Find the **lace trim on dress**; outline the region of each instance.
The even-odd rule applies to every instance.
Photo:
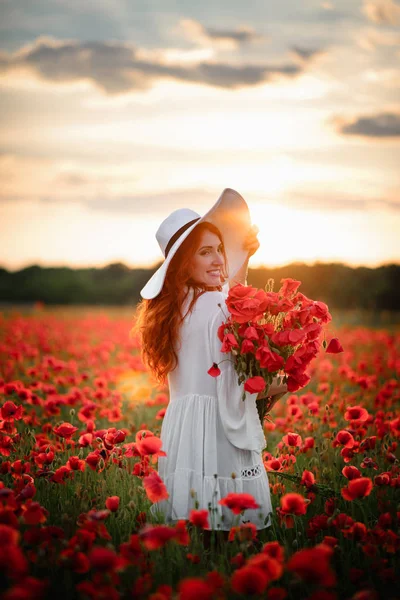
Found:
[[[263,472],[266,472],[265,467],[259,464],[242,468],[240,474],[240,479],[245,479],[245,480],[257,478],[261,476]],[[204,479],[215,481],[215,479],[222,480],[228,480],[232,481],[238,477],[233,478],[232,476],[228,477],[219,476],[218,474],[212,475],[214,476],[204,475],[203,478]],[[181,471],[191,472],[196,473],[193,469],[185,468],[178,468],[172,473],[167,474],[164,479],[164,483],[169,479],[174,477],[174,475]]]
[[[255,465],[253,466],[247,467],[242,469],[240,475],[241,479],[252,479],[258,477],[260,477],[262,473],[262,469],[261,465]]]

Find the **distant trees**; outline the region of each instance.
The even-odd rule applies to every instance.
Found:
[[[317,263],[311,266],[300,263],[293,263],[280,268],[249,269],[248,283],[257,287],[263,287],[268,277],[272,277],[275,281],[274,291],[278,291],[281,278],[289,277],[302,281],[299,291],[312,298],[320,300],[328,304],[331,308],[344,309],[359,308],[369,310],[400,310],[400,265],[394,264],[385,265],[377,268],[360,267],[353,268],[340,263]]]
[[[110,264],[103,268],[92,268],[74,269],[66,267],[48,268],[33,265],[21,270],[12,272],[0,267],[0,302],[21,303],[41,301],[47,304],[127,305],[134,306],[141,300],[140,291],[150,277],[160,265],[150,269],[131,269],[121,262]],[[352,268],[340,263],[316,263],[311,266],[300,263],[294,263],[278,268],[267,268],[249,269],[248,283],[261,288],[265,286],[268,278],[273,278],[275,282],[274,291],[279,290],[281,278],[289,277],[302,281],[299,291],[307,296],[327,303],[331,309],[356,309],[400,311],[400,264],[390,264],[375,268],[362,267]]]

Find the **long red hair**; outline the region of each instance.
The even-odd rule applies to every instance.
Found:
[[[178,362],[176,351],[176,345],[179,340],[179,331],[181,323],[186,315],[182,315],[182,306],[191,287],[194,291],[193,298],[186,313],[192,312],[197,298],[208,290],[222,290],[221,285],[211,287],[192,280],[190,276],[190,267],[192,259],[200,244],[202,235],[205,230],[215,233],[223,244],[222,234],[219,229],[211,223],[205,221],[197,225],[180,246],[170,262],[161,292],[153,299],[142,299],[137,305],[134,317],[134,324],[130,332],[130,337],[138,334],[142,361],[158,382],[165,385],[167,374],[177,366]],[[223,246],[224,266],[222,272],[223,280],[227,279],[227,260],[224,247]],[[189,289],[185,290],[186,285]]]

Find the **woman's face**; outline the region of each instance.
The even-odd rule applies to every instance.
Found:
[[[218,236],[210,231],[205,230],[202,235],[199,245],[193,257],[191,265],[190,277],[195,281],[210,286],[219,286],[221,283],[221,277],[224,264],[223,245]]]

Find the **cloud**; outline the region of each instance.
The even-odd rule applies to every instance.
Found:
[[[263,40],[264,36],[256,33],[256,31],[252,28],[247,26],[243,26],[235,30],[226,30],[214,28],[205,28],[206,33],[210,39],[223,40],[228,40],[233,42],[238,45],[255,41]]]
[[[279,204],[284,203],[293,208],[298,208],[306,210],[315,210],[332,212],[333,211],[363,211],[376,208],[396,211],[400,211],[400,198],[393,193],[388,193],[388,197],[379,198],[360,196],[347,192],[343,192],[339,190],[327,190],[321,191],[311,188],[304,188],[302,189],[296,189],[286,190],[281,199],[279,199]]]
[[[24,47],[14,53],[0,52],[0,72],[4,73],[21,70],[31,72],[44,79],[56,83],[64,83],[88,80],[110,95],[132,91],[148,89],[158,79],[166,78],[181,82],[196,83],[228,89],[233,89],[262,84],[279,77],[294,78],[302,72],[301,66],[293,64],[284,64],[280,66],[264,64],[243,64],[239,65],[204,61],[188,65],[178,64],[165,64],[159,59],[146,59],[140,56],[141,51],[125,43],[101,42],[57,41],[47,37],[40,37],[33,44]]]
[[[183,189],[151,193],[143,193],[113,196],[99,193],[91,195],[74,195],[69,199],[63,199],[63,202],[75,202],[81,204],[94,211],[138,215],[149,215],[164,214],[167,206],[169,211],[190,206],[195,210],[197,205],[198,210],[206,212],[207,209],[200,208],[203,206],[210,208],[217,199],[219,194],[208,191],[201,188],[195,188],[191,189]],[[51,203],[59,201],[56,196],[51,195],[41,197],[40,201],[46,203]]]
[[[366,137],[379,138],[383,137],[386,138],[400,137],[400,113],[391,113],[387,112],[369,116],[359,117],[350,122],[345,122],[340,118],[335,118],[333,121],[336,125],[339,132],[345,135],[354,135]]]
[[[200,22],[193,19],[186,19],[184,18],[179,20],[178,26],[174,29],[189,40],[198,44],[208,46],[211,44],[217,46],[221,49],[233,49],[237,48],[241,45],[257,42],[261,42],[267,39],[265,35],[257,33],[253,27],[243,25],[235,29],[227,29],[208,27],[204,26]]]
[[[302,48],[298,46],[292,46],[291,51],[297,59],[299,59],[301,63],[305,63],[320,55],[325,54],[325,51],[321,49],[312,49]]]
[[[123,194],[112,194],[102,190],[102,186],[97,186],[98,191],[88,191],[92,182],[80,174],[71,172],[65,175],[62,181],[58,176],[57,183],[47,195],[10,193],[0,192],[0,204],[30,201],[44,204],[81,205],[92,211],[113,214],[150,216],[165,215],[167,206],[169,212],[189,206],[203,215],[215,202],[220,194],[220,190],[207,189],[201,187],[180,189],[149,193]],[[362,196],[321,184],[317,187],[306,186],[287,189],[272,200],[271,204],[304,210],[330,212],[364,211],[373,209],[395,211],[400,211],[400,198],[396,189],[388,190],[383,197],[372,197]],[[250,204],[265,204],[265,195],[258,196],[255,192],[247,194],[245,189],[241,191]]]
[[[400,6],[392,0],[364,0],[363,12],[369,20],[380,25],[396,25],[400,23]]]
[[[356,43],[364,50],[370,51],[374,50],[379,46],[400,46],[400,34],[395,31],[379,31],[375,28],[368,28],[360,33],[358,31],[354,37]]]
[[[66,173],[61,173],[56,177],[55,184],[58,185],[62,185],[68,188],[77,188],[91,184],[93,181],[86,176],[80,173],[70,172],[64,172]]]
[[[390,68],[382,68],[380,69],[369,69],[363,73],[362,78],[364,80],[372,83],[381,87],[385,87],[389,89],[400,89],[400,74],[398,69]]]

